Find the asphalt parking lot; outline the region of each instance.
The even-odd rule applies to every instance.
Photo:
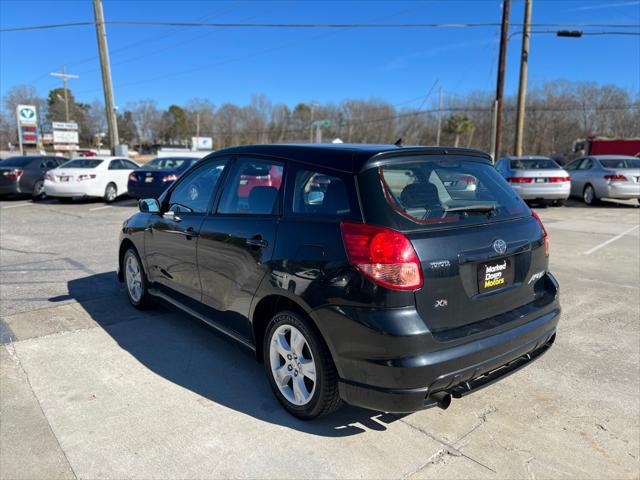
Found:
[[[432,409],[405,416],[377,413],[350,407],[317,422],[301,422],[286,414],[270,392],[263,370],[247,352],[191,318],[160,308],[142,314],[129,306],[124,289],[115,279],[118,228],[135,209],[135,202],[126,199],[108,207],[100,202],[59,203],[55,201],[8,200],[0,202],[0,338],[0,478],[274,478],[295,477],[394,478],[639,478],[640,468],[640,207],[612,202],[591,209],[572,201],[566,207],[537,209],[551,236],[551,269],[560,281],[563,313],[555,346],[537,362],[503,381],[454,403],[447,411]]]

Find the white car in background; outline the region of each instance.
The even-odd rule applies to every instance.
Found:
[[[86,157],[73,159],[46,173],[44,184],[44,189],[47,196],[61,198],[86,197],[98,197],[103,198],[105,202],[109,203],[115,200],[118,196],[126,194],[129,174],[140,165],[126,158],[110,157]]]

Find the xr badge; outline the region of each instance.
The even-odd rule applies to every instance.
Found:
[[[434,308],[440,308],[448,306],[448,302],[447,299],[439,299],[435,301]]]

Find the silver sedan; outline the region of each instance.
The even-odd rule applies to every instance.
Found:
[[[570,196],[570,180],[568,172],[563,169],[553,160],[547,157],[537,156],[528,156],[526,157],[505,157],[498,160],[496,164],[496,170],[505,177],[514,189],[524,200],[537,201],[549,201],[554,205],[560,205]]]
[[[635,199],[640,202],[640,159],[635,157],[614,155],[597,155],[576,159],[566,166],[571,178],[571,195],[581,197],[587,205],[593,205],[603,198],[616,199]]]

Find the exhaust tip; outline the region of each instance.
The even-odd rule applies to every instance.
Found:
[[[436,402],[436,403],[439,408],[446,410],[450,405],[452,401],[452,397],[451,394],[445,391],[440,391],[442,392],[437,392],[429,396]]]

